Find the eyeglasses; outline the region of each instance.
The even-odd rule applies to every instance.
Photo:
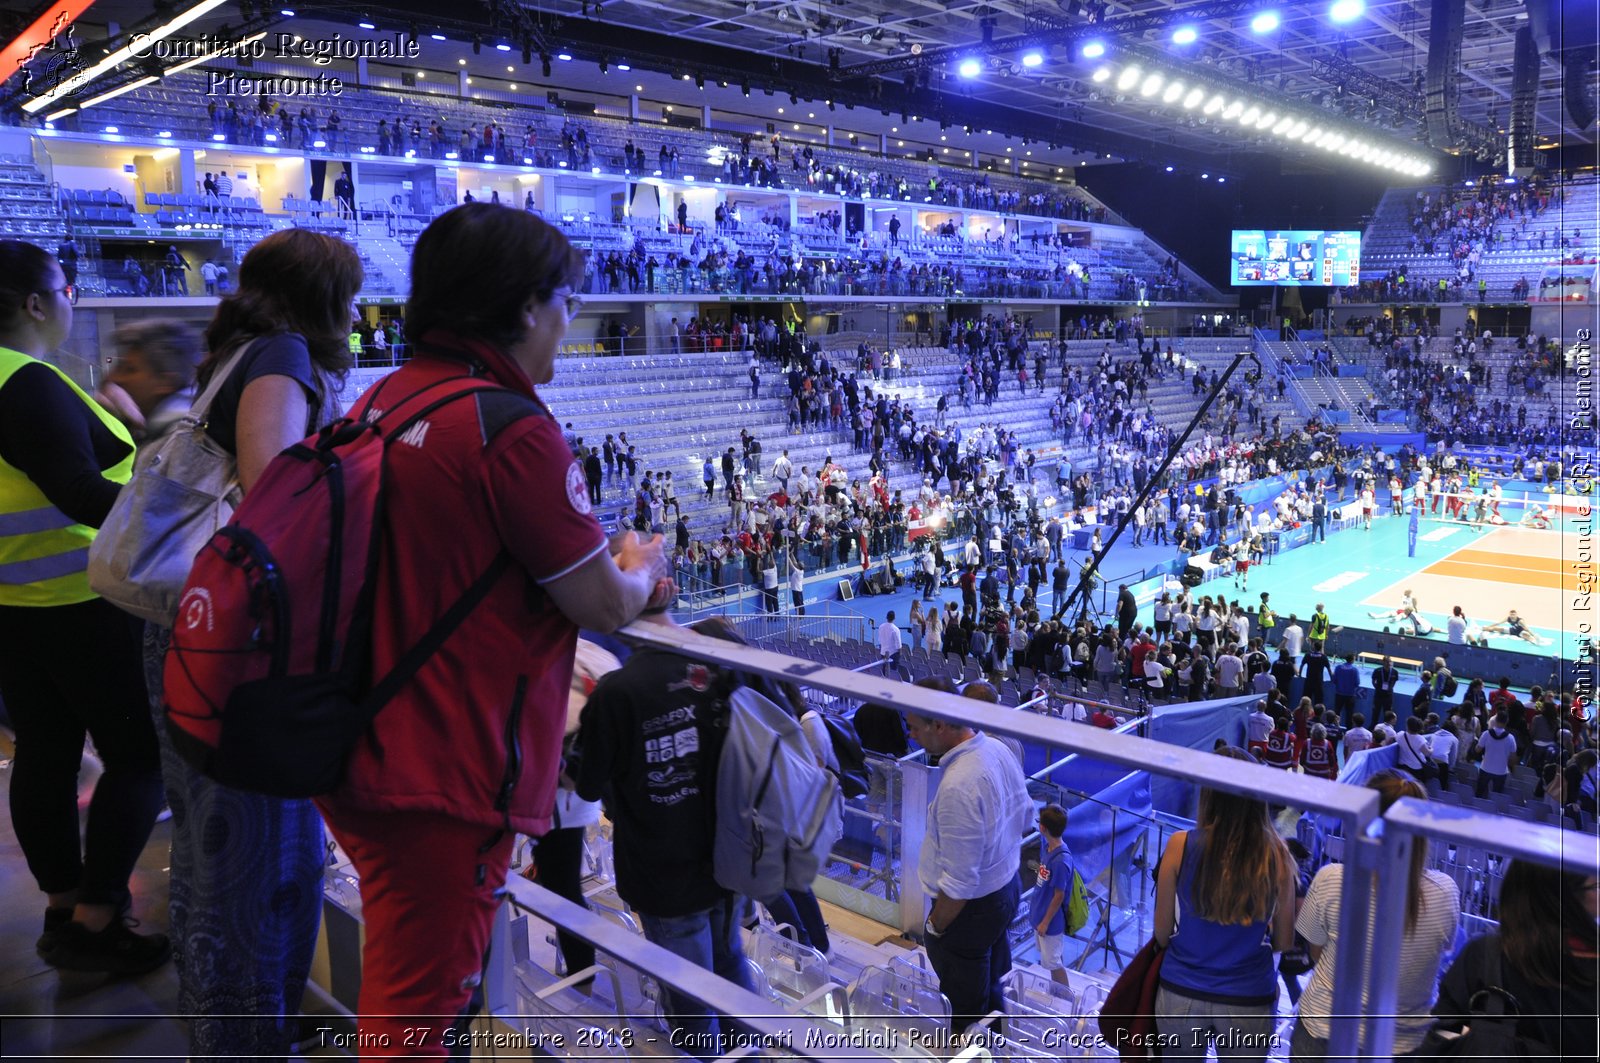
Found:
[[[63,287],[43,290],[38,294],[47,294],[60,293],[65,295],[71,305],[76,305],[79,300],[79,292],[75,285],[68,284]]]
[[[569,293],[561,297],[566,318],[569,323],[575,319],[581,311],[583,304],[582,296]]]

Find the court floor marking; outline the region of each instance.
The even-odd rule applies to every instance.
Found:
[[[1506,587],[1517,587],[1535,590],[1558,590],[1567,593],[1575,592],[1577,580],[1573,578],[1571,587],[1559,574],[1535,570],[1510,570],[1505,566],[1489,566],[1453,561],[1445,561],[1429,567],[1423,574],[1434,576],[1472,580],[1497,584]],[[1517,579],[1501,579],[1482,571],[1515,571]]]
[[[1362,600],[1360,605],[1384,608],[1399,600],[1400,590],[1408,582],[1419,577],[1470,581],[1474,584],[1518,588],[1534,591],[1568,593],[1568,588],[1543,582],[1549,577],[1525,567],[1481,563],[1457,558],[1475,553],[1517,558],[1525,556],[1546,559],[1544,553],[1518,553],[1514,549],[1498,550],[1493,544],[1496,539],[1507,542],[1508,547],[1529,542],[1528,535],[1549,535],[1553,533],[1533,531],[1514,525],[1484,526],[1487,534],[1466,536],[1454,548],[1448,547],[1442,555]],[[1457,532],[1467,529],[1469,525],[1456,522],[1443,522],[1445,527],[1437,530]],[[1433,613],[1425,608],[1418,611],[1431,622],[1437,617],[1441,623],[1448,613]],[[1494,575],[1498,572],[1514,573],[1519,577],[1534,577],[1530,580]],[[1479,595],[1462,587],[1470,601]],[[1533,540],[1543,547],[1554,540]],[[1559,548],[1566,548],[1563,540]]]
[[[1333,593],[1353,584],[1367,577],[1369,573],[1362,571],[1357,572],[1345,572],[1314,585],[1312,589],[1321,593]]]

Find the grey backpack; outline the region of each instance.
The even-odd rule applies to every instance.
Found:
[[[787,889],[808,889],[843,831],[839,783],[817,763],[797,720],[770,699],[743,685],[729,695],[727,729],[718,767],[716,795],[716,828],[713,854],[714,878],[725,889],[765,902],[773,901]]]

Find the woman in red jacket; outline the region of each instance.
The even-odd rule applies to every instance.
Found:
[[[610,632],[672,595],[660,535],[643,542],[628,531],[609,544],[593,515],[582,470],[534,388],[552,379],[556,352],[577,307],[584,260],[562,233],[528,212],[482,202],[450,210],[424,230],[414,252],[407,320],[414,357],[353,407],[383,410],[380,423],[393,423],[465,382],[496,385],[430,413],[426,437],[388,450],[390,538],[378,574],[373,672],[382,675],[479,579],[491,580],[488,594],[374,722],[368,738],[353,751],[344,785],[318,804],[360,876],[366,935],[359,1009],[363,1043],[405,1045],[408,1056],[445,1056],[444,1031],[467,1020],[516,833],[542,836],[550,827],[578,628]],[[407,1029],[430,1031],[406,1041]]]
[[[1337,778],[1338,770],[1335,746],[1327,738],[1326,727],[1321,723],[1311,725],[1309,738],[1303,745],[1301,751],[1301,762],[1304,773],[1309,775],[1330,780]]]

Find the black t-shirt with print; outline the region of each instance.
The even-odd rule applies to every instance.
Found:
[[[632,654],[622,668],[601,679],[583,710],[575,754],[577,759],[576,792],[586,800],[603,800],[614,826],[613,845],[618,894],[634,909],[658,917],[680,916],[707,909],[728,895],[713,879],[714,787],[723,734],[717,720],[716,673],[706,664],[647,647]]]

